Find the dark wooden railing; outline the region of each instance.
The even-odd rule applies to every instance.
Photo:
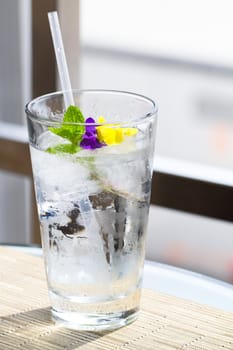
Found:
[[[216,183],[203,180],[186,177],[158,171],[156,171],[153,176],[152,185],[151,203],[164,207],[170,208],[213,218],[225,220],[233,222],[233,186]],[[232,182],[233,180],[233,170],[232,172]]]

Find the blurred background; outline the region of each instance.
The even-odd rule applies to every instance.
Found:
[[[224,187],[232,191],[233,185],[233,48],[231,44],[233,4],[231,0],[98,0],[39,0],[0,0],[0,129],[15,133],[22,140],[26,140],[24,105],[32,98],[59,88],[54,55],[47,20],[47,11],[58,9],[73,88],[99,88],[127,90],[146,95],[157,101],[159,105],[159,119],[156,144],[155,170]],[[147,258],[204,273],[233,283],[233,221],[199,215],[156,205],[151,205],[147,245]],[[6,171],[0,171],[0,243],[34,243],[35,237],[32,233],[32,187],[30,178],[16,175]],[[228,202],[216,203],[224,208],[233,208],[233,196],[229,197]],[[211,197],[204,200],[214,206]],[[174,196],[179,197],[179,192],[174,189]]]

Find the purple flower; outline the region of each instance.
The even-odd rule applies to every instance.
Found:
[[[80,146],[85,149],[94,149],[103,147],[105,144],[99,142],[97,138],[96,128],[94,119],[90,117],[86,119],[85,123],[90,124],[85,126],[85,132],[81,141]],[[90,125],[93,124],[95,125]]]

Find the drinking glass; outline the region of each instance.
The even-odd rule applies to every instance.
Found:
[[[42,246],[53,319],[67,326],[82,330],[99,331],[121,327],[135,320],[139,310],[145,251],[145,242],[149,209],[157,113],[157,106],[151,99],[137,94],[119,91],[95,90],[73,90],[74,103],[79,109],[83,122],[78,122],[72,115],[72,107],[68,113],[64,103],[64,96],[62,92],[56,92],[39,97],[27,104],[26,109],[34,181],[41,231]]]

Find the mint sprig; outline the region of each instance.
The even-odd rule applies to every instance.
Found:
[[[59,136],[69,140],[71,143],[76,144],[80,142],[84,133],[85,129],[85,125],[68,125],[64,123],[80,123],[84,124],[85,120],[83,115],[79,108],[76,106],[70,105],[72,106],[69,106],[64,115],[63,121],[61,127],[57,128],[51,127],[48,129],[55,134]]]
[[[51,132],[71,142],[71,144],[61,144],[54,146],[56,147],[51,147],[47,149],[48,152],[53,154],[62,153],[68,153],[72,154],[77,152],[81,149],[79,146],[85,131],[85,125],[84,127],[85,120],[83,115],[80,109],[76,106],[70,105],[65,112],[61,126],[57,128],[53,127],[48,128]],[[76,125],[72,125],[73,122]]]
[[[82,149],[78,146],[73,144],[59,144],[53,147],[49,147],[47,150],[47,152],[53,154],[62,153],[66,153],[73,154],[78,152],[78,151]]]

